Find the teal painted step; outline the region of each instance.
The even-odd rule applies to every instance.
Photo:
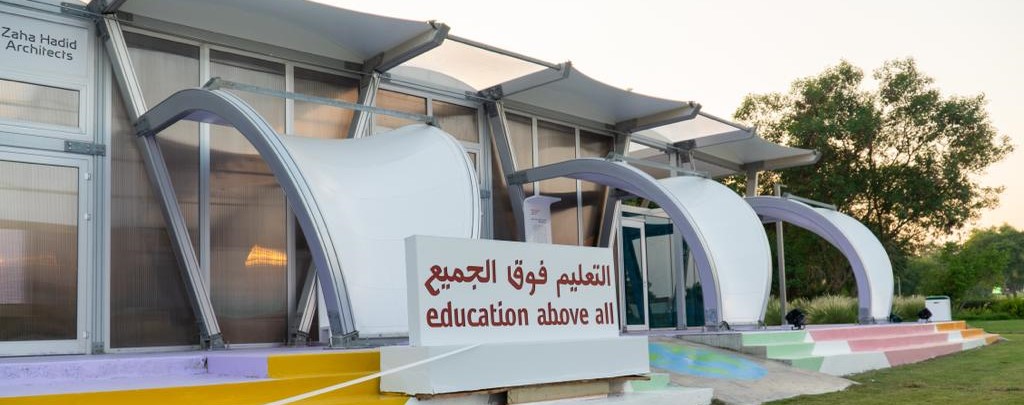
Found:
[[[788,359],[779,359],[788,364],[794,367],[815,372],[820,371],[824,360],[824,356],[806,356],[802,357],[796,357]]]
[[[756,347],[763,348],[763,356],[770,359],[777,359],[801,357],[810,356],[815,348],[815,343],[809,342],[804,343],[796,343],[776,344],[760,346],[754,346]]]
[[[668,387],[670,379],[668,374],[662,373],[653,373],[648,374],[649,380],[636,380],[628,381],[633,391],[656,391],[665,389]]]

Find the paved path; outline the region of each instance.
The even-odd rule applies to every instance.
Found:
[[[700,387],[713,388],[715,398],[729,404],[755,404],[807,394],[819,394],[842,390],[855,383],[842,378],[795,368],[772,360],[768,360],[669,337],[652,337],[650,338],[652,358],[652,372],[668,373],[672,382],[685,387]]]

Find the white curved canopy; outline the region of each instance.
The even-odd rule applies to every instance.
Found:
[[[282,140],[308,181],[313,195],[320,203],[340,260],[357,329],[362,337],[404,335],[408,333],[405,249],[404,238],[414,235],[424,235],[475,238],[479,236],[480,220],[479,193],[473,170],[462,148],[453,137],[437,128],[421,124],[415,124],[365,138],[339,140],[288,136],[282,136]]]
[[[682,176],[662,179],[658,182],[671,192],[689,211],[695,227],[699,229],[701,237],[700,242],[711,257],[710,261],[714,264],[722,308],[722,319],[731,325],[757,324],[763,320],[771,285],[772,271],[770,246],[762,224],[755,213],[736,192],[713,180],[694,176]],[[691,250],[697,249],[692,242],[687,241]],[[704,289],[707,285],[702,278],[701,283]]]
[[[706,326],[717,328],[723,321],[731,326],[744,325],[756,325],[762,321],[771,282],[771,254],[766,235],[757,216],[741,197],[720,183],[701,177],[686,176],[657,180],[639,169],[624,163],[595,158],[582,158],[520,171],[514,176],[516,182],[529,182],[561,177],[573,178],[613,187],[655,202],[665,211],[690,248],[695,260],[703,294]]]
[[[820,236],[841,251],[850,263],[856,279],[859,303],[859,320],[863,323],[886,322],[890,314],[893,296],[893,274],[890,260],[883,246],[871,231],[857,220],[840,212],[824,208],[813,207],[796,200],[770,196],[759,196],[746,199],[764,222],[784,221],[808,230]]]
[[[458,237],[477,237],[479,232],[479,193],[473,169],[457,140],[439,129],[423,125],[412,125],[372,137],[340,140],[291,137],[278,134],[253,108],[238,97],[223,90],[185,89],[174,94],[151,109],[138,119],[137,129],[140,136],[154,136],[182,119],[230,126],[242,133],[267,163],[284,192],[308,243],[321,285],[333,336],[344,337],[358,332],[366,336],[401,334],[406,331],[404,238],[416,234]],[[349,288],[349,277],[356,287]]]

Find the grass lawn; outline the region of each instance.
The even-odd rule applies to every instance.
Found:
[[[842,392],[813,396],[803,396],[774,402],[770,404],[890,404],[1024,404],[1024,320],[969,322],[970,326],[984,328],[987,332],[1000,334],[1008,340],[978,349],[905,366],[868,372],[846,377],[859,383]]]

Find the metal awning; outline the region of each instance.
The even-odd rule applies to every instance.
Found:
[[[707,173],[710,177],[717,178],[745,172],[749,169],[759,170],[775,170],[817,163],[821,155],[814,150],[783,146],[763,139],[752,129],[702,112],[692,119],[634,134],[629,152],[629,157],[647,160],[661,164],[669,164],[671,160],[665,150],[687,152],[693,155],[694,170]]]
[[[124,3],[120,10],[142,18],[133,18],[129,24],[152,28],[160,23],[170,23],[290,49],[345,61],[366,64],[381,56],[386,64],[381,71],[404,62],[441,44],[447,32],[447,27],[442,24],[393,18],[349,10],[305,0],[177,0],[173,1],[155,0],[132,0]]]
[[[533,113],[550,118],[570,117],[592,122],[594,126],[598,126],[624,132],[635,132],[693,118],[701,106],[693,101],[679,101],[653,97],[614,87],[587,76],[567,63],[559,69],[546,69],[513,79],[487,89],[483,93],[504,102],[506,107]]]

